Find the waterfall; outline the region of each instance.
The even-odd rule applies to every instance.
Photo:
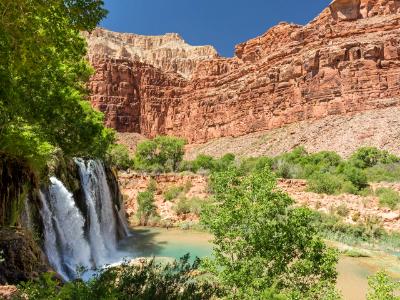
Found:
[[[67,274],[65,274],[64,269],[62,265],[62,261],[57,247],[57,238],[55,228],[53,221],[53,215],[48,205],[47,200],[45,196],[42,192],[39,192],[39,197],[42,205],[42,209],[40,211],[40,215],[41,215],[44,228],[44,249],[47,255],[50,265],[61,275],[64,280],[67,280],[68,278]]]
[[[90,220],[89,227],[89,238],[96,265],[103,265],[109,252],[115,251],[116,247],[116,224],[115,215],[112,202],[111,195],[108,185],[104,169],[101,162],[91,160],[86,163],[81,159],[76,159],[75,161],[79,168],[81,182],[84,192]]]
[[[117,250],[117,232],[122,229],[125,233],[124,225],[120,220],[121,216],[114,206],[105,171],[103,164],[99,161],[75,159],[79,172],[81,186],[87,211],[86,217],[78,207],[73,196],[59,179],[54,177],[50,178],[51,185],[46,193],[41,193],[40,198],[42,202],[42,207],[40,212],[43,222],[45,234],[44,247],[50,263],[53,267],[64,279],[68,280],[76,278],[76,271],[80,266],[88,269],[100,267],[111,262],[122,255]]]

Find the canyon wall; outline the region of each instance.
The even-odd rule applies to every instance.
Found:
[[[121,132],[137,132],[149,137],[159,134],[183,136],[191,143],[202,143],[215,138],[230,136],[234,137],[275,128],[305,120],[316,120],[335,115],[346,115],[369,110],[400,106],[400,0],[336,0],[317,17],[305,26],[282,23],[270,29],[263,35],[236,46],[235,56],[231,58],[220,58],[212,47],[190,47],[177,35],[173,34],[157,37],[146,37],[135,35],[121,34],[99,29],[87,36],[90,48],[89,58],[96,71],[90,83],[92,104],[105,113],[107,125]]]

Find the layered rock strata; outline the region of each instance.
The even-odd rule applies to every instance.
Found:
[[[188,51],[178,36],[172,35],[157,37],[140,38],[136,35],[119,34],[98,29],[88,37],[90,48],[89,58],[96,71],[90,83],[92,104],[106,114],[106,124],[122,132],[137,132],[149,137],[164,134],[186,137],[190,143],[202,143],[218,137],[237,136],[275,128],[305,120],[315,120],[334,115],[345,115],[363,111],[400,106],[400,0],[336,0],[316,18],[305,26],[281,23],[267,31],[264,35],[236,46],[235,58],[220,58],[210,48]],[[159,45],[172,44],[176,47],[174,51],[159,50]]]

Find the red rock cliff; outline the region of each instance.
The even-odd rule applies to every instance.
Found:
[[[88,36],[90,48],[89,58],[96,70],[90,84],[92,104],[105,113],[107,125],[123,132],[137,132],[150,137],[160,134],[166,134],[186,137],[192,143],[200,143],[223,136],[240,136],[248,133],[280,127],[287,124],[309,119],[320,119],[330,115],[345,114],[400,105],[400,0],[336,0],[315,19],[305,26],[281,23],[267,31],[264,35],[236,46],[236,55],[232,58],[220,58],[211,47],[190,47],[176,35],[140,38],[140,43],[136,41],[137,35],[123,35],[99,29]]]

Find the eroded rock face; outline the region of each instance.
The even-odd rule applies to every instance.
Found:
[[[22,281],[27,281],[37,279],[41,273],[50,271],[50,269],[41,250],[28,232],[21,229],[3,227],[0,230],[0,248],[2,259],[0,263],[0,285],[7,284],[17,284]]]
[[[149,64],[159,68],[166,72],[175,72],[186,78],[190,78],[199,61],[216,58],[218,55],[215,49],[210,46],[192,46],[188,44],[176,33],[170,33],[160,36],[146,36],[134,34],[118,33],[109,31],[101,28],[98,28],[89,34],[85,35],[89,45],[89,55],[95,54],[98,55],[102,54],[108,57],[137,61]]]
[[[97,71],[90,84],[92,93],[91,100],[94,106],[106,113],[106,124],[122,132],[137,132],[149,137],[164,134],[186,137],[190,143],[201,143],[216,138],[228,136],[241,136],[249,133],[272,129],[305,120],[315,120],[334,115],[344,115],[369,110],[400,106],[400,0],[336,0],[315,19],[305,26],[282,23],[270,29],[264,35],[236,46],[235,58],[221,58],[207,51],[208,55],[198,55],[194,67],[179,71],[185,63],[174,69],[174,62],[180,51],[165,52],[160,60],[143,59],[132,54],[136,51],[148,51],[149,44],[169,44],[162,39],[172,39],[175,46],[179,44],[175,35],[140,40],[139,46],[134,42],[136,35],[123,35],[116,33],[96,31],[89,37],[90,60]],[[101,33],[101,38],[94,38]]]

